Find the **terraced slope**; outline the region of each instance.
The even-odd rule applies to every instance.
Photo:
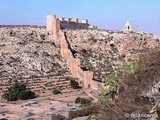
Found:
[[[5,27],[7,26],[3,27],[0,27],[0,92],[5,91],[7,87],[8,87],[13,83],[17,81],[26,83],[27,84],[36,91],[43,92],[47,89],[55,87],[56,85],[64,89],[64,88],[69,86],[70,76],[71,75],[66,65],[66,63],[63,59],[60,54],[60,46],[52,39],[50,39],[50,33],[46,31],[46,27],[21,26],[11,26]]]

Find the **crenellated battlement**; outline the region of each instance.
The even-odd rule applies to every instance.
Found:
[[[88,21],[88,19],[85,19],[81,20],[81,21],[80,23],[78,18],[65,18],[61,17],[63,18],[55,18],[61,22],[75,23],[79,24],[77,23],[89,24]],[[55,16],[55,15],[54,14],[54,16]]]
[[[90,25],[87,19],[84,19],[80,22],[82,23],[80,23],[78,18],[62,18],[64,17],[60,18],[57,18],[56,15],[50,14],[51,15],[47,15],[46,24],[48,32],[49,31],[56,35],[61,28],[61,30],[66,29],[97,29],[97,26],[93,25]]]

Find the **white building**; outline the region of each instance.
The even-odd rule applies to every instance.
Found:
[[[125,23],[125,27],[124,30],[126,31],[130,31],[131,30],[131,26],[129,22],[128,21]]]

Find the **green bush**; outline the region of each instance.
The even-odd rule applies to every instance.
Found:
[[[82,88],[80,87],[78,82],[74,80],[72,80],[71,79],[70,84],[73,89],[77,89]]]
[[[23,100],[30,99],[34,98],[35,97],[35,93],[31,91],[28,91],[25,84],[22,84],[16,83],[12,85],[2,96],[4,98],[8,100],[6,101],[15,101],[19,99]]]
[[[86,119],[89,120],[97,120],[97,116],[95,115],[91,115]]]
[[[85,99],[87,98],[82,98],[78,97],[77,99],[76,97],[75,103],[79,103],[83,105],[90,105],[91,104],[91,100]]]
[[[65,120],[67,119],[63,116],[58,114],[59,115],[52,114],[52,119],[50,120]]]
[[[160,117],[160,103],[158,103],[156,107],[156,111],[159,119]]]
[[[102,85],[99,86],[99,99],[101,104],[107,103],[109,105],[113,105],[114,103],[114,98],[117,93],[118,95],[118,87],[117,83],[119,78],[122,76],[127,75],[131,75],[136,78],[137,78],[136,73],[138,69],[139,65],[138,67],[138,62],[140,61],[136,60],[130,65],[126,64],[128,63],[123,63],[121,66],[120,65],[118,69],[111,74],[105,77],[104,79],[104,83],[107,87],[107,89],[102,87]]]
[[[52,93],[55,95],[63,93],[59,90],[55,88],[52,90]]]

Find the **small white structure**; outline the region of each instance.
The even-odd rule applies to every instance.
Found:
[[[128,21],[125,23],[125,27],[124,30],[126,31],[130,31],[131,30],[131,26],[129,22]]]

